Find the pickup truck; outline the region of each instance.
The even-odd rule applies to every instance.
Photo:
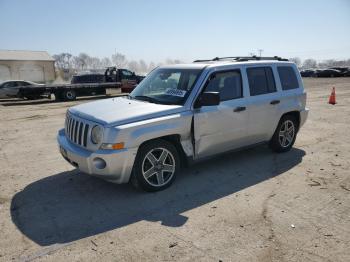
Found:
[[[154,70],[127,96],[97,101],[72,107],[67,110],[64,128],[59,131],[57,138],[61,154],[70,164],[84,172],[115,183],[130,183],[147,191],[163,190],[171,185],[180,169],[190,163],[208,158],[218,154],[266,143],[276,152],[288,152],[294,144],[298,132],[306,120],[308,113],[306,106],[306,94],[300,74],[295,64],[279,57],[266,58],[256,57],[228,57],[209,60],[198,60],[191,64],[162,66]]]

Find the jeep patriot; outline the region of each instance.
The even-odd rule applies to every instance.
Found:
[[[209,60],[198,60],[188,64],[156,67],[128,96],[119,97],[87,103],[72,107],[67,110],[64,129],[60,130],[57,138],[61,154],[70,163],[81,171],[115,183],[126,183],[130,181],[136,186],[148,191],[156,191],[164,189],[172,184],[178,171],[186,163],[203,159],[218,154],[264,143],[268,143],[272,151],[283,152],[290,150],[294,143],[299,130],[306,120],[308,113],[306,106],[306,93],[298,70],[295,64],[279,57],[228,57]]]

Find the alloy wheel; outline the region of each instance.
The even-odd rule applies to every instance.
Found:
[[[279,142],[282,147],[285,148],[291,145],[293,142],[295,134],[295,128],[294,123],[290,120],[286,120],[281,126],[279,133]]]
[[[164,148],[156,148],[149,151],[145,156],[142,163],[142,174],[145,180],[151,185],[156,187],[160,187],[166,184],[170,181],[173,176],[175,172],[175,159],[172,153],[168,150]]]

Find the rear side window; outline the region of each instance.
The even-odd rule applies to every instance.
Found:
[[[220,101],[225,101],[240,98],[242,97],[242,87],[241,74],[239,70],[234,70],[232,71],[228,71],[215,73],[215,77],[210,80],[207,85],[205,91],[210,92],[219,92],[220,96]]]
[[[270,67],[257,67],[253,68],[248,68],[247,71],[248,78],[250,91],[250,95],[253,96],[265,94],[274,92],[276,91],[276,87],[274,78],[272,70]]]
[[[278,69],[279,76],[281,81],[282,89],[285,90],[297,89],[299,86],[297,78],[295,72],[293,68],[289,66],[279,66]]]
[[[17,82],[10,82],[6,83],[2,86],[5,88],[9,88],[16,87],[17,86]]]

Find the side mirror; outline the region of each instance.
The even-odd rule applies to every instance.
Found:
[[[220,103],[220,97],[219,92],[205,92],[200,95],[200,96],[197,100],[194,106],[195,108],[199,108],[203,106],[212,106],[219,105]]]

